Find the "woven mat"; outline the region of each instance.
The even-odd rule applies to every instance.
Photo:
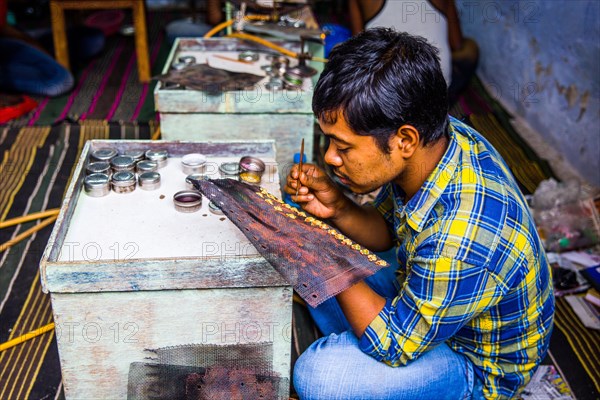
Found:
[[[153,122],[143,124],[129,123],[109,123],[105,121],[87,120],[78,124],[63,124],[54,127],[46,126],[15,128],[0,128],[0,152],[2,159],[0,166],[0,221],[39,211],[60,207],[69,180],[85,142],[91,139],[149,139],[156,128]],[[42,293],[38,269],[41,256],[49,238],[51,225],[0,254],[0,343],[4,342],[39,328],[53,321],[49,296]],[[0,353],[0,399],[53,398],[60,391],[61,383],[60,367],[54,332],[50,331],[27,342]],[[34,221],[0,230],[0,243],[5,243],[38,222]]]
[[[73,71],[77,81],[72,91],[62,96],[51,98],[37,97],[38,107],[23,117],[10,121],[7,125],[14,127],[55,124],[65,120],[77,121],[91,119],[112,121],[137,122],[156,121],[153,93],[156,81],[144,84],[139,83],[138,76],[134,37],[116,34],[106,38],[106,45],[100,55],[80,70]],[[152,75],[158,75],[161,71],[171,48],[164,38],[164,25],[176,16],[168,13],[148,12],[147,22],[149,54]]]

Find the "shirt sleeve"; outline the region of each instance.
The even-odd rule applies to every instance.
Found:
[[[479,267],[447,257],[433,258],[423,258],[415,257],[411,262],[411,270],[399,295],[393,299],[388,299],[383,309],[367,328],[360,340],[360,346],[363,351],[378,360],[392,366],[404,365],[434,346],[447,340],[452,337],[473,318],[500,300],[502,290],[497,278],[483,267]]]

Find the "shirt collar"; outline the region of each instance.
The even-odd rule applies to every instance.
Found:
[[[457,133],[453,125],[454,118],[450,117],[449,130],[449,144],[441,160],[423,184],[419,190],[408,202],[404,208],[406,215],[406,221],[413,230],[420,232],[424,227],[433,208],[453,178],[457,169],[461,154],[462,149],[458,142]]]

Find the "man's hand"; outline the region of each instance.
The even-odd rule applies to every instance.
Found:
[[[294,165],[287,177],[286,185],[284,189],[286,193],[292,195],[292,200],[300,204],[303,209],[321,219],[334,219],[339,216],[350,201],[326,174],[323,170],[312,164],[304,164],[302,167],[303,171],[299,174],[299,165]],[[298,187],[298,196],[295,195]]]
[[[299,177],[298,165],[294,165],[287,178],[284,191],[291,195],[292,200],[300,204],[303,209],[315,216],[322,219],[327,219],[343,233],[358,243],[374,251],[383,251],[389,249],[393,244],[391,234],[382,216],[375,208],[359,206],[347,197],[343,193],[327,175],[323,170],[312,164],[304,164]],[[298,196],[294,195],[299,184]]]

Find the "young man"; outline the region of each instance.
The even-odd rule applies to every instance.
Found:
[[[446,87],[435,48],[423,39],[383,28],[369,30],[334,48],[314,92],[313,109],[323,131],[331,140],[324,158],[340,181],[355,193],[364,193],[383,188],[372,206],[356,206],[316,165],[304,165],[299,177],[296,165],[287,178],[286,192],[308,212],[328,220],[353,240],[377,252],[396,246],[399,268],[388,268],[350,288],[311,312],[324,335],[300,357],[294,368],[294,386],[302,399],[424,399],[513,398],[523,389],[548,349],[554,309],[549,266],[525,201],[511,173],[499,154],[479,133],[447,115]]]

